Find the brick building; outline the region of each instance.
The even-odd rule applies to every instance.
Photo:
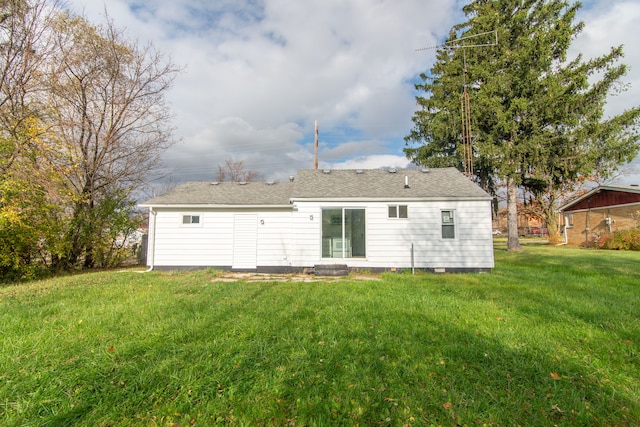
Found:
[[[640,219],[640,186],[633,186],[602,185],[594,189],[561,207],[560,211],[565,216],[564,233],[567,244],[576,246],[587,245],[602,236],[616,231],[638,227]]]

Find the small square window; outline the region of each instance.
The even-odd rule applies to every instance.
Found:
[[[182,224],[199,224],[200,222],[200,216],[198,215],[183,215],[182,218]]]
[[[388,217],[391,218],[408,218],[408,209],[407,205],[389,205],[388,208]]]

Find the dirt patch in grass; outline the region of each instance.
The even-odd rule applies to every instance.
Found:
[[[328,276],[316,277],[315,275],[303,273],[297,274],[277,274],[255,273],[233,272],[222,272],[210,281],[215,282],[234,282],[238,281],[253,282],[321,282],[344,280],[346,279],[351,280],[370,281],[372,280],[376,281],[381,280],[379,276],[372,274],[351,274],[347,276]]]

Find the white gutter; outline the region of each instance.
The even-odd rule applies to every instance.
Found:
[[[328,198],[324,197],[320,198],[291,198],[292,202],[339,202],[343,203],[354,202],[404,202],[415,201],[422,202],[426,201],[430,202],[441,201],[490,201],[494,198],[485,196],[481,197],[446,197],[441,197],[365,197],[348,197]]]
[[[149,206],[149,230],[147,242],[147,263],[149,267],[148,269],[138,273],[146,273],[152,271],[154,267],[155,243],[156,216],[157,212],[152,208],[154,207]]]
[[[225,204],[201,204],[196,203],[192,204],[140,204],[139,207],[147,207],[151,209],[155,208],[172,209],[199,209],[206,208],[229,209],[236,209],[240,208],[245,209],[280,209],[291,208],[291,204],[281,205],[247,205]]]

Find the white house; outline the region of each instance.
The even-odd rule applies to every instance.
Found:
[[[454,168],[436,169],[378,170],[300,170],[297,177],[289,182],[251,182],[247,183],[211,182],[187,183],[166,194],[152,199],[141,205],[150,209],[147,263],[150,268],[165,269],[207,267],[229,270],[268,272],[302,271],[327,264],[342,264],[351,269],[367,269],[372,271],[415,268],[436,271],[490,271],[494,266],[491,218],[491,197]]]

